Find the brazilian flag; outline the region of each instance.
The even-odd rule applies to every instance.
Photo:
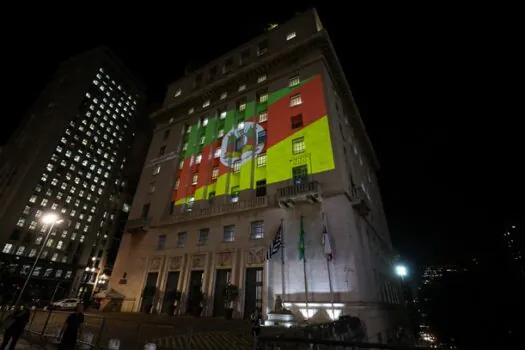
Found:
[[[304,260],[305,258],[305,251],[304,238],[305,234],[304,229],[303,217],[301,214],[300,223],[299,243],[299,258],[300,260]]]

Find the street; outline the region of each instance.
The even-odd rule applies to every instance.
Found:
[[[192,349],[202,350],[217,349],[229,349],[238,350],[249,349],[251,344],[250,325],[249,321],[241,320],[226,320],[218,318],[206,317],[150,315],[133,313],[86,312],[80,339],[94,345],[107,347],[110,339],[118,339],[120,343],[120,349],[142,349],[144,344],[149,342],[157,344],[159,349],[187,349],[188,342],[191,336]],[[33,312],[30,323],[27,328],[32,334],[43,334],[47,337],[56,338],[69,313],[60,311],[51,312],[38,310]]]

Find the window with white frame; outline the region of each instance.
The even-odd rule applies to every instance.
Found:
[[[239,92],[244,91],[246,88],[246,84],[241,84],[238,89]]]
[[[180,88],[176,90],[174,94],[174,97],[177,97],[181,95],[182,91]]]
[[[177,241],[176,246],[177,248],[181,248],[185,247],[187,239],[187,232],[179,232],[177,235]]]
[[[298,137],[300,138],[293,139],[292,142],[292,152],[293,154],[297,154],[301,153],[305,151],[305,144],[304,137]]]
[[[294,87],[300,84],[300,78],[299,74],[298,74],[289,78],[289,87]]]
[[[302,104],[302,99],[301,94],[297,94],[295,95],[290,97],[290,107],[292,107],[297,106]]]
[[[202,107],[202,108],[206,108],[210,106],[210,100],[207,100],[203,102]]]
[[[206,245],[208,240],[209,234],[209,229],[207,228],[203,228],[205,229],[200,229],[199,233],[199,237],[197,245]]]
[[[194,173],[192,177],[192,185],[196,185],[198,181],[198,173]]]
[[[227,92],[222,92],[220,96],[220,99],[223,100],[227,98]]]
[[[268,116],[268,112],[266,111],[264,111],[259,114],[259,123],[261,123],[267,121]]]
[[[234,242],[235,238],[235,225],[228,225],[223,227],[223,241],[226,242]]]
[[[241,169],[241,162],[240,160],[236,160],[233,164],[233,167],[234,173],[239,173]]]
[[[267,157],[266,154],[260,154],[257,158],[257,167],[262,167],[266,166]]]
[[[291,32],[287,34],[286,39],[287,41],[292,39],[296,37],[296,32]]]
[[[267,77],[267,74],[263,74],[259,76],[257,80],[257,83],[261,83],[265,81],[266,81]]]
[[[212,180],[218,179],[217,178],[219,174],[219,167],[214,167],[212,171]]]
[[[251,226],[250,239],[260,239],[264,238],[264,221],[260,220],[256,221],[251,221]]]

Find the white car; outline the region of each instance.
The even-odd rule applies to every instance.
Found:
[[[80,299],[76,298],[71,298],[67,299],[63,299],[52,303],[50,307],[53,309],[58,310],[72,310],[76,309],[79,304],[81,303]]]

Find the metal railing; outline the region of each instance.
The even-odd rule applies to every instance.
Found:
[[[320,187],[318,183],[313,181],[307,183],[294,185],[283,187],[278,189],[278,193],[279,199],[292,198],[300,195],[304,195],[312,193],[320,193]]]

